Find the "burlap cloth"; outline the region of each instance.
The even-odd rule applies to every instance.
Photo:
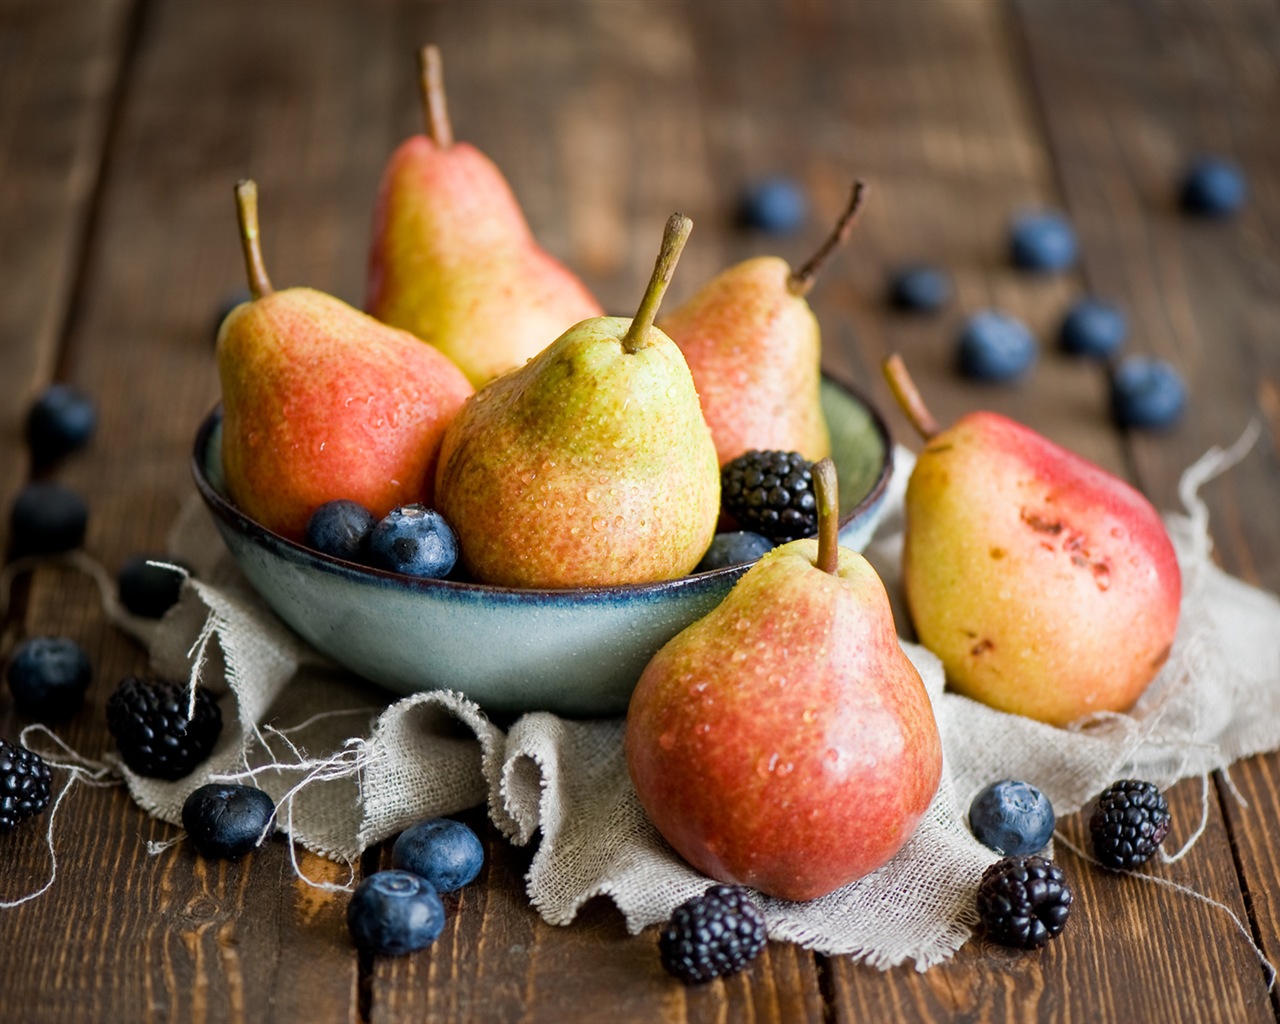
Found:
[[[709,881],[680,861],[649,824],[630,785],[622,752],[623,720],[572,721],[534,712],[501,729],[473,703],[452,692],[423,693],[401,699],[346,674],[312,651],[266,608],[235,568],[202,507],[184,514],[172,537],[172,553],[195,568],[179,605],[159,624],[130,623],[149,646],[155,671],[172,679],[196,679],[220,695],[225,725],[215,753],[197,773],[171,784],[124,773],[135,800],[151,813],[176,825],[185,795],[212,777],[253,779],[279,802],[279,824],[297,844],[349,864],[365,849],[415,821],[487,803],[492,821],[513,844],[538,843],[526,881],[531,904],[551,924],[569,924],[585,900],[602,893],[615,902],[633,933],[667,918],[674,905],[704,890]],[[1067,730],[1000,713],[944,690],[942,668],[929,651],[903,640],[933,699],[946,753],[941,788],[916,833],[892,863],[852,885],[806,904],[762,898],[770,935],[827,953],[849,954],[881,969],[911,960],[920,971],[949,957],[971,935],[973,893],[983,868],[997,856],[973,840],[966,826],[966,807],[977,790],[999,777],[1027,780],[1046,792],[1060,815],[1073,812],[1116,778],[1137,776],[1163,785],[1221,768],[1244,756],[1280,747],[1280,601],[1219,571],[1210,558],[1206,511],[1195,493],[1208,478],[1241,455],[1253,438],[1245,437],[1233,452],[1213,451],[1185,473],[1181,494],[1187,513],[1166,516],[1184,576],[1181,626],[1168,664],[1130,714],[1100,716]],[[901,449],[889,510],[867,552],[893,595],[898,592],[902,494],[913,456]],[[1175,821],[1175,840],[1194,825]]]

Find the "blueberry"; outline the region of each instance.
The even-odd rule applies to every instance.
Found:
[[[1075,263],[1077,255],[1077,239],[1073,228],[1063,214],[1052,211],[1023,213],[1013,220],[1010,232],[1011,259],[1016,267],[1036,271],[1052,271],[1069,269]]]
[[[1182,208],[1187,212],[1210,217],[1227,217],[1239,211],[1247,198],[1247,184],[1242,170],[1233,162],[1219,157],[1205,156],[1194,161],[1186,171],[1181,184],[1180,201]]]
[[[80,708],[93,674],[91,662],[81,646],[69,638],[53,636],[39,636],[27,639],[16,648],[7,669],[7,681],[16,706],[21,713],[41,721],[53,721],[67,718]]]
[[[1053,836],[1056,820],[1052,805],[1046,796],[1036,787],[1021,781],[1001,780],[987,786],[972,800],[969,810],[969,825],[976,839],[988,847],[1006,856],[1019,857],[1035,854],[1044,848]]]
[[[435,889],[423,878],[407,871],[390,870],[378,872],[367,877],[357,886],[347,907],[347,923],[355,944],[360,948],[376,954],[399,955],[428,947],[438,937],[445,923],[444,907]]]
[[[1176,369],[1164,360],[1132,355],[1114,368],[1110,384],[1111,413],[1119,426],[1158,429],[1170,426],[1180,418],[1186,405],[1187,393],[1185,383]]]
[[[321,504],[311,516],[306,528],[304,541],[308,547],[323,554],[353,562],[362,562],[366,560],[368,539],[378,520],[367,508],[353,500],[339,499]]]
[[[935,312],[945,305],[951,294],[950,280],[944,271],[935,267],[921,265],[902,268],[893,275],[890,282],[890,297],[892,304],[901,309],[918,312]]]
[[[29,483],[17,495],[11,509],[11,552],[14,557],[63,553],[83,545],[87,527],[88,510],[86,502],[79,494],[58,483],[45,481]]]
[[[1069,354],[1100,358],[1108,358],[1121,346],[1127,334],[1127,319],[1121,310],[1114,305],[1095,298],[1087,297],[1079,300],[1069,309],[1061,325],[1059,339],[1061,348]]]
[[[83,392],[64,384],[52,384],[40,395],[29,409],[25,425],[27,441],[35,464],[39,467],[44,467],[83,447],[90,440],[97,426],[97,411],[94,402]]]
[[[238,859],[256,849],[274,830],[275,805],[266,793],[254,787],[232,784],[208,783],[192,791],[185,800],[182,810],[182,824],[201,856],[213,859]]]
[[[410,504],[394,509],[375,526],[370,535],[368,545],[370,563],[376,567],[416,577],[439,578],[447,575],[457,560],[458,550],[456,537],[452,529],[439,513],[420,504]]]
[[[964,375],[979,380],[1008,381],[1021,377],[1029,371],[1037,359],[1038,351],[1035,339],[1026,326],[1011,316],[993,311],[982,311],[972,316],[966,323],[961,333],[958,348],[958,366]]]
[[[803,225],[807,214],[807,201],[803,189],[791,178],[777,177],[760,181],[748,187],[740,199],[738,215],[740,223],[746,227],[773,234],[785,234],[795,232]]]
[[[717,533],[694,572],[698,573],[712,571],[726,567],[755,561],[775,546],[773,541],[759,534],[746,531]]]
[[[140,554],[130,558],[121,567],[116,576],[118,594],[122,605],[132,614],[145,618],[160,619],[179,599],[184,579],[183,575],[171,568],[148,563],[159,562],[180,566],[191,571],[184,563],[162,554]]]
[[[423,822],[406,829],[395,841],[392,851],[392,867],[423,877],[439,893],[451,892],[468,884],[478,876],[484,861],[484,848],[476,834],[464,824],[451,819],[438,818]]]

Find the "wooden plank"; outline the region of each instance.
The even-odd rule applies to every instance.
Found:
[[[1228,447],[1253,419],[1264,426],[1260,441],[1240,464],[1203,488],[1217,558],[1228,571],[1274,592],[1280,589],[1280,534],[1274,529],[1274,510],[1280,502],[1280,303],[1280,134],[1275,131],[1276,68],[1280,66],[1280,6],[1246,1],[1229,3],[1133,3],[1109,5],[1093,19],[1080,20],[1077,4],[1044,2],[1021,4],[1021,19],[1063,185],[1085,244],[1089,282],[1126,303],[1134,325],[1132,350],[1166,358],[1183,372],[1190,384],[1190,405],[1184,421],[1168,434],[1132,437],[1130,445],[1139,480],[1161,505],[1173,506],[1178,473],[1212,446]],[[1240,805],[1224,779],[1218,785],[1256,936],[1273,963],[1280,957],[1280,917],[1275,900],[1275,827],[1280,814],[1280,793],[1274,785],[1280,758],[1273,753],[1235,765],[1230,774],[1247,802]],[[1176,210],[1176,182],[1190,158],[1208,151],[1239,161],[1250,182],[1250,199],[1238,219],[1205,223]]]
[[[695,101],[697,75],[682,7],[639,3],[499,2],[407,9],[400,23],[403,44],[434,41],[441,47],[454,130],[488,154],[507,175],[541,243],[581,271],[607,309],[630,316],[652,268],[664,221],[677,208],[694,218],[694,233],[676,273],[684,293],[720,268],[723,228],[715,209],[701,146],[704,114]],[[463,896],[445,934],[430,953],[373,963],[372,1019],[564,1021],[605,1013],[619,1020],[819,1020],[822,1008],[812,954],[777,946],[749,976],[686,993],[659,968],[653,930],[640,940],[628,937],[618,915],[602,900],[569,928],[547,926],[527,905],[519,853],[500,841],[490,846],[493,865],[481,889]],[[394,93],[394,118],[405,134],[419,130],[418,98],[404,62],[405,82]]]
[[[1124,450],[1106,415],[1104,377],[1096,367],[1070,363],[1052,353],[1052,333],[1067,303],[1085,288],[1080,273],[1036,278],[1009,268],[1005,249],[1008,218],[1021,206],[1061,206],[1057,174],[1028,96],[1018,40],[999,5],[957,2],[928,5],[811,5],[780,8],[702,7],[703,67],[712,68],[711,53],[727,54],[728,69],[708,70],[702,95],[714,95],[716,121],[738,126],[713,152],[724,179],[740,168],[780,168],[803,177],[815,199],[836,208],[851,173],[866,177],[876,190],[847,254],[814,294],[813,303],[825,327],[828,359],[843,361],[887,405],[875,368],[886,351],[901,350],[943,423],[977,404],[1009,414],[1115,471],[1125,471]],[[1040,956],[1018,957],[977,944],[922,977],[905,968],[884,975],[834,958],[829,965],[840,1019],[947,1019],[960,1012],[991,1020],[1025,1020],[1067,1015],[1088,1019],[1111,999],[1109,1017],[1152,1020],[1176,1010],[1181,956],[1219,960],[1208,976],[1221,979],[1197,1019],[1264,1019],[1270,1014],[1248,944],[1229,922],[1161,889],[1126,892],[1064,853],[1063,862],[1079,876],[1080,906],[1070,932]],[[990,304],[1020,315],[1043,341],[1041,364],[1020,389],[980,389],[958,383],[953,367],[953,338],[963,315]],[[956,301],[942,317],[920,319],[886,311],[883,300],[886,271],[911,258],[940,263],[955,277]],[[1206,853],[1230,849],[1215,801],[1208,834],[1181,879],[1244,912],[1231,864]],[[1182,931],[1188,918],[1214,948],[1166,952],[1165,935]],[[1199,802],[1179,790],[1178,816],[1199,818]],[[895,435],[911,443],[901,419],[893,414]],[[1086,21],[1077,30],[1084,38],[1098,29]]]
[[[112,571],[130,554],[158,549],[191,487],[186,462],[197,422],[217,397],[210,318],[242,278],[231,195],[233,181],[249,174],[260,179],[267,254],[280,285],[303,280],[357,299],[362,292],[365,241],[379,165],[388,144],[382,60],[394,22],[348,5],[309,5],[306,19],[288,5],[174,3],[149,4],[112,150],[73,336],[67,377],[100,397],[103,420],[91,456],[66,467],[65,479],[91,497],[92,516],[86,551]],[[204,864],[185,843],[152,858],[144,843],[175,832],[143,815],[123,794],[84,791],[69,797],[58,831],[61,874],[49,896],[2,915],[5,1007],[31,1021],[206,1019],[354,1020],[359,1016],[358,958],[345,932],[343,898],[295,883],[282,840],[237,866]],[[146,669],[143,652],[103,622],[93,590],[73,574],[41,571],[32,582],[25,631],[70,633],[88,644],[99,672],[84,711],[58,733],[90,757],[110,747],[101,709],[120,676]],[[20,856],[3,864],[8,892],[18,880],[41,879],[48,866],[38,841],[27,835]],[[338,875],[338,867],[310,858],[305,867],[320,878]]]
[[[107,124],[111,95],[131,7],[127,0],[53,6],[34,0],[5,0],[0,7],[0,239],[0,279],[5,281],[6,299],[0,306],[0,350],[4,364],[0,387],[0,506],[7,510],[29,470],[23,437],[24,419],[31,401],[55,376],[61,334],[79,258],[81,238]],[[8,515],[0,527],[0,539],[7,547]]]

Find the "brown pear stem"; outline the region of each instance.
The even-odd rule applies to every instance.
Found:
[[[259,229],[257,184],[249,178],[236,183],[234,191],[243,253],[250,292],[255,300],[273,294],[274,290],[266,271],[262,253]]]
[[[787,286],[792,295],[805,296],[812,288],[817,274],[833,253],[846,242],[851,233],[864,202],[867,189],[863,181],[855,181],[849,203],[832,232],[821,247],[799,270],[792,273],[788,279]]]
[[[448,149],[455,142],[448,111],[443,79],[442,59],[437,45],[431,44],[419,50],[419,65],[420,85],[427,133],[440,149]]]
[[[940,427],[926,406],[900,355],[894,353],[884,360],[882,370],[897,403],[915,428],[926,441],[938,434]]]
[[[834,462],[827,456],[811,467],[817,502],[818,524],[818,541],[817,568],[833,575],[838,571],[839,559],[839,505],[837,475]]]
[[[660,251],[655,264],[654,270],[637,312],[622,340],[624,351],[634,353],[646,347],[650,341],[650,331],[684,246],[692,228],[692,220],[683,214],[673,213],[666,223]]]

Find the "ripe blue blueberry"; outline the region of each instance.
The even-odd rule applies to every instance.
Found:
[[[160,619],[179,599],[184,578],[180,572],[166,566],[180,566],[189,569],[184,563],[164,554],[140,554],[131,557],[123,563],[116,577],[118,593],[121,603],[129,613],[145,618]]]
[[[458,554],[457,540],[453,530],[439,513],[420,504],[410,504],[394,509],[373,528],[368,541],[369,563],[378,568],[416,577],[439,578],[448,574],[455,564]]]
[[[254,787],[232,784],[208,783],[192,791],[185,800],[182,810],[182,824],[200,856],[213,859],[238,859],[256,849],[274,830],[274,803],[266,793]]]
[[[97,424],[97,411],[94,402],[83,392],[65,384],[53,384],[46,389],[30,407],[25,425],[27,441],[35,464],[40,467],[49,465],[86,445],[95,431]]]
[[[1216,156],[1205,156],[1194,161],[1187,170],[1182,181],[1180,196],[1181,207],[1187,212],[1210,217],[1227,217],[1239,211],[1247,197],[1247,186],[1245,177],[1240,167],[1233,162]]]
[[[1077,255],[1077,239],[1072,225],[1062,214],[1052,211],[1023,213],[1013,220],[1010,232],[1011,259],[1016,267],[1036,271],[1055,271],[1068,269],[1075,263]]]
[[[48,480],[28,483],[18,494],[11,509],[11,552],[14,556],[59,554],[83,545],[87,527],[88,509],[86,502],[79,494],[60,484]]]
[[[41,721],[54,721],[67,718],[78,710],[92,679],[93,672],[89,657],[81,646],[67,637],[39,636],[27,639],[16,648],[7,669],[7,681],[17,709],[23,714]]]
[[[356,945],[363,950],[382,955],[399,955],[428,947],[438,937],[445,923],[444,907],[434,887],[422,877],[406,871],[391,870],[378,872],[367,877],[356,887],[347,909],[348,928]]]
[[[741,198],[739,208],[739,220],[743,226],[774,234],[787,234],[798,230],[804,223],[807,213],[807,200],[799,184],[790,178],[778,177],[761,181],[747,188]]]
[[[450,819],[438,818],[419,823],[403,831],[392,847],[392,863],[394,868],[410,872],[427,880],[438,893],[447,893],[467,885],[478,876],[484,861],[484,847],[476,835],[466,824]]]
[[[367,508],[353,500],[338,499],[321,504],[309,519],[305,533],[305,544],[317,552],[353,562],[362,562],[366,560],[368,539],[378,520]]]
[[[775,542],[759,534],[747,531],[717,533],[694,571],[696,573],[707,572],[731,566],[755,561],[775,546]]]
[[[1183,413],[1187,398],[1186,386],[1179,372],[1167,362],[1152,357],[1132,356],[1122,361],[1113,371],[1110,383],[1111,410],[1115,421],[1122,427],[1159,429],[1173,425]]]
[[[1006,314],[987,310],[973,315],[966,323],[960,335],[958,347],[958,362],[961,373],[975,380],[1008,381],[1021,377],[1029,371],[1037,359],[1038,351],[1035,339],[1026,326],[1016,319]]]
[[[1092,297],[1085,297],[1076,302],[1068,311],[1061,325],[1059,339],[1062,350],[1070,354],[1104,359],[1109,357],[1119,349],[1127,334],[1127,319],[1121,310],[1112,304]]]
[[[901,309],[918,312],[935,312],[945,305],[951,294],[950,280],[944,271],[935,267],[922,265],[902,268],[895,273],[890,282],[890,299],[895,306]]]
[[[1052,838],[1055,826],[1055,814],[1051,803],[1041,791],[1028,783],[1012,780],[1001,780],[987,786],[972,800],[969,810],[969,825],[976,839],[988,847],[1007,856],[1016,857],[1032,855],[1042,850]]]

